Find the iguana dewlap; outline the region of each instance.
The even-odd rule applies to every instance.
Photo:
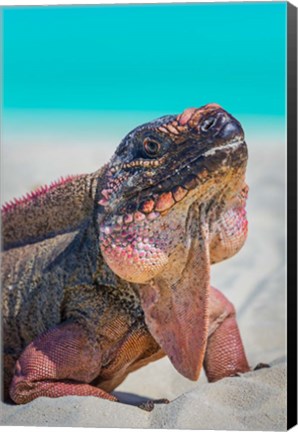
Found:
[[[195,381],[204,365],[209,382],[249,370],[236,321],[234,307],[220,292],[210,286],[210,265],[232,256],[242,247],[247,235],[245,170],[247,161],[247,150],[242,129],[238,121],[216,104],[210,104],[198,109],[191,108],[178,115],[165,116],[135,129],[123,139],[109,163],[93,174],[66,178],[5,206],[2,214],[3,242],[2,265],[3,307],[4,370],[5,391],[17,403],[26,403],[40,396],[91,395],[111,400],[117,400],[109,392],[121,383],[129,373],[167,354],[178,372]]]

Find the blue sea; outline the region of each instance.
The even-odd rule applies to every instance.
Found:
[[[251,145],[271,146],[273,142],[285,143],[286,113],[286,2],[270,3],[219,3],[146,5],[2,7],[3,40],[2,169],[2,198],[6,199],[71,171],[82,172],[94,170],[110,157],[122,137],[134,127],[162,115],[179,113],[188,107],[198,107],[210,102],[217,102],[241,121]]]

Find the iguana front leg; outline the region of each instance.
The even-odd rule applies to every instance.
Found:
[[[211,286],[210,294],[209,315],[209,334],[204,361],[204,368],[209,382],[216,381],[224,377],[234,376],[238,373],[248,372],[250,369],[247,361],[235,315],[235,307],[225,297],[222,293]]]
[[[90,342],[86,332],[77,324],[72,322],[59,325],[39,337],[28,345],[16,363],[14,376],[10,388],[10,396],[15,403],[22,404],[29,402],[38,397],[44,396],[49,397],[57,397],[70,395],[87,396],[95,396],[117,402],[117,398],[102,390],[89,384],[95,378],[98,376],[101,368],[101,354],[98,348]]]

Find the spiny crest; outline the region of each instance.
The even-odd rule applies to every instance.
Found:
[[[67,183],[80,176],[81,175],[70,175],[65,177],[60,177],[58,180],[54,181],[48,185],[44,185],[37,188],[27,193],[23,196],[19,198],[15,198],[10,201],[3,204],[1,211],[3,214],[7,213],[13,210],[18,206],[26,204],[56,188]]]

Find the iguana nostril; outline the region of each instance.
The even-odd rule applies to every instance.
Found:
[[[229,121],[222,127],[218,135],[221,139],[230,139],[236,136],[244,134],[243,133],[243,131],[240,125],[237,121]]]
[[[216,124],[217,120],[215,117],[212,116],[204,120],[201,126],[201,130],[204,132],[206,132],[210,130]]]

